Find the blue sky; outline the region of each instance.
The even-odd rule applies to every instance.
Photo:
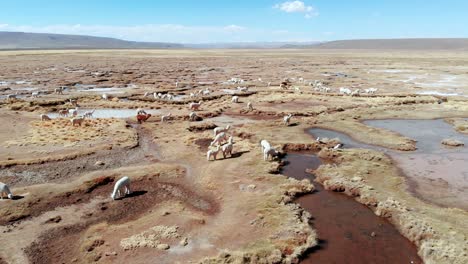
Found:
[[[301,1],[289,0],[227,0],[223,1],[201,0],[172,0],[168,1],[146,0],[93,0],[45,0],[41,1],[27,0],[0,0],[0,31],[17,31],[74,34],[114,37],[130,40],[190,43],[255,41],[318,41],[342,39],[377,38],[442,37],[468,37],[468,1],[464,0],[333,0],[305,0]]]

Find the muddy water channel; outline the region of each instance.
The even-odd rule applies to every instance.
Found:
[[[320,184],[315,183],[316,191],[311,194],[305,195],[295,200],[312,215],[312,224],[318,232],[319,245],[311,251],[301,263],[346,263],[350,264],[357,263],[422,263],[413,244],[405,238],[386,220],[377,216],[368,208],[345,195],[325,190]],[[300,180],[306,178],[313,180],[314,176],[305,172],[306,168],[315,169],[322,163],[315,155],[300,153],[302,154],[288,154],[284,160],[288,163],[283,169],[282,174]]]
[[[403,174],[407,177],[410,189],[417,197],[431,203],[446,207],[455,207],[468,210],[468,149],[466,145],[468,142],[468,136],[455,131],[452,126],[441,119],[435,120],[370,120],[363,122],[367,125],[390,130],[417,141],[417,150],[408,152],[396,151],[391,150],[358,142],[343,133],[322,129],[312,129],[308,131],[314,136],[334,138],[337,137],[345,144],[345,147],[358,148],[366,148],[375,149],[387,153],[395,162],[398,167],[402,170]],[[457,147],[450,147],[442,145],[441,141],[448,138],[456,139],[465,143],[465,146]]]

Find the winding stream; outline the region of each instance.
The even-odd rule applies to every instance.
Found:
[[[384,219],[377,216],[368,208],[345,195],[334,192],[324,190],[320,184],[315,182],[316,192],[302,196],[295,201],[312,215],[312,224],[318,233],[319,245],[308,252],[305,259],[300,263],[346,263],[350,264],[375,263],[422,263],[417,253],[416,247],[408,240],[401,235],[396,228]],[[322,163],[315,155],[307,154],[290,154],[285,157],[287,164],[282,170],[282,174],[300,180],[307,178],[313,180],[314,176],[304,172],[308,168],[315,169]]]

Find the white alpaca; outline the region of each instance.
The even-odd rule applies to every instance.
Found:
[[[38,98],[39,96],[39,92],[32,92],[31,96],[34,98]]]
[[[247,106],[249,110],[249,111],[253,111],[254,110],[253,106],[251,102],[249,102],[248,101]]]
[[[63,94],[63,92],[64,88],[62,87],[58,87],[60,88],[55,88],[54,91],[55,94]]]
[[[357,89],[353,91],[350,95],[354,97],[355,96],[359,96],[360,90],[361,89]]]
[[[192,98],[196,97],[196,94],[194,93],[190,93],[190,98]]]
[[[69,101],[73,106],[77,106],[78,102],[78,99],[69,99]]]
[[[290,120],[292,116],[292,114],[288,114],[288,115],[283,117],[283,120],[284,124],[288,126],[290,122]]]
[[[175,83],[175,87],[177,88],[179,84],[179,82],[177,80]]]
[[[214,128],[214,136],[218,135],[219,133],[226,132],[230,129],[230,125],[228,125],[224,128],[222,127],[218,127]]]
[[[107,100],[109,99],[109,96],[105,93],[103,94],[102,95],[102,99]]]
[[[207,160],[209,161],[212,156],[215,161],[216,159],[216,157],[220,150],[220,146],[218,145],[215,150],[208,150],[207,153]]]
[[[270,148],[271,148],[271,147],[270,143],[266,140],[261,140],[260,143],[261,149],[261,153],[263,153],[265,149]]]
[[[71,119],[70,120],[70,121],[72,125],[73,126],[77,125],[81,126],[84,120],[84,118],[80,116],[81,117],[75,117]]]
[[[124,176],[115,183],[113,191],[111,195],[111,198],[114,200],[125,196],[131,194],[130,185],[130,180],[128,176]],[[122,194],[123,192],[123,196]]]
[[[349,95],[351,94],[351,90],[348,88],[341,87],[339,90],[340,94],[344,94]]]
[[[334,146],[333,149],[338,149],[342,147],[344,145],[340,144],[338,144]]]
[[[189,117],[189,121],[195,121],[197,118],[198,117],[195,112],[190,112]]]
[[[148,113],[146,111],[140,108],[138,108],[137,111],[137,115],[145,115]]]
[[[69,115],[73,116],[77,116],[78,114],[78,107],[74,108],[76,109],[69,109],[68,111]]]
[[[271,159],[272,158],[278,155],[278,153],[275,148],[269,147],[271,148],[265,148],[263,151],[264,157],[264,161],[268,160],[271,155]]]
[[[195,110],[193,111],[199,110],[200,107],[202,103],[202,101],[200,101],[197,103],[193,102],[189,104],[190,111],[191,110]]]
[[[234,144],[233,142],[233,138],[231,135],[228,140],[228,143],[222,146],[223,159],[224,157],[225,159],[228,153],[232,158],[233,144]]]
[[[375,88],[371,88],[363,90],[365,91],[365,93],[369,94],[373,94],[379,89]]]
[[[204,95],[208,95],[212,92],[207,88],[204,90],[203,90],[202,94]]]
[[[94,108],[93,110],[85,112],[83,116],[85,118],[92,118],[93,116],[93,112],[94,114],[95,110]]]
[[[9,185],[3,184],[5,183],[0,182],[0,196],[2,200],[4,196],[5,193],[9,199],[13,199],[13,195],[8,186]]]
[[[171,113],[166,114],[168,115],[162,115],[161,118],[161,122],[165,122],[169,120],[171,116]]]
[[[247,92],[248,91],[248,87],[237,87],[237,89],[241,92]]]
[[[231,100],[231,102],[235,103],[239,103],[238,102],[239,97],[237,96],[233,96]]]
[[[46,121],[51,120],[51,118],[45,114],[42,114],[40,115],[41,121]]]
[[[216,144],[221,145],[222,143],[222,142],[226,141],[226,133],[224,132],[223,132],[219,133],[219,134],[215,136],[214,140],[210,143],[210,146],[212,146]]]

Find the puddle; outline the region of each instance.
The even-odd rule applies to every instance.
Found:
[[[343,144],[343,148],[359,148],[372,149],[386,152],[387,150],[384,148],[360,142],[353,139],[349,136],[343,133],[331,130],[318,128],[313,128],[308,130],[308,133],[312,135],[315,138],[319,137],[322,138],[327,138],[331,139],[335,138],[339,138],[341,143]]]
[[[80,92],[87,92],[106,93],[121,94],[125,93],[124,88],[112,87],[100,87],[98,88],[94,86],[96,85],[89,85],[77,86],[75,85],[77,91]]]
[[[453,148],[445,146],[440,143],[443,139],[450,138],[458,139],[468,145],[468,136],[455,131],[452,126],[441,119],[435,120],[371,120],[363,122],[368,125],[395,131],[407,137],[417,140],[417,151],[400,153],[402,152],[391,151],[387,153],[395,160],[406,176],[411,179],[412,188],[419,196],[425,200],[442,206],[455,207],[468,210],[468,148],[465,146]]]
[[[93,118],[132,118],[136,116],[136,113],[137,109],[117,109],[107,108],[103,108],[101,109],[96,109],[94,113],[93,114]],[[153,115],[157,115],[161,113],[161,111],[152,109],[153,110],[144,110],[148,113]],[[92,111],[92,109],[87,109],[83,108],[83,109],[79,108],[78,115],[82,115],[86,112],[88,111]],[[50,117],[53,118],[57,118],[59,117],[57,112],[53,112],[46,114]]]
[[[424,95],[429,95],[446,96],[460,96],[467,97],[468,95],[464,95],[456,93],[448,93],[436,91],[421,91],[423,92],[418,92],[415,94]]]
[[[350,264],[359,263],[422,263],[413,244],[399,233],[396,228],[384,219],[377,216],[368,208],[343,194],[324,190],[320,184],[314,183],[316,189],[314,193],[302,196],[296,200],[304,209],[311,213],[312,217],[311,225],[318,231],[319,245],[310,252],[300,263],[346,263]],[[288,154],[284,160],[290,163],[283,168],[282,173],[287,176],[301,180],[305,178],[313,179],[313,175],[305,173],[306,168],[316,169],[321,162],[315,155],[307,154]]]
[[[381,151],[389,155],[396,163],[407,178],[411,190],[417,197],[430,203],[445,207],[455,207],[468,210],[468,165],[468,150],[467,146],[459,147],[448,147],[441,144],[442,140],[448,138],[454,138],[468,144],[468,136],[455,131],[452,126],[448,124],[441,119],[435,120],[370,120],[363,122],[367,125],[391,130],[399,133],[406,137],[416,140],[417,151],[407,152],[396,151],[377,146],[361,143],[342,133],[325,129],[314,128],[307,131],[315,137],[326,137],[330,138],[339,137],[345,148],[366,148]]]

